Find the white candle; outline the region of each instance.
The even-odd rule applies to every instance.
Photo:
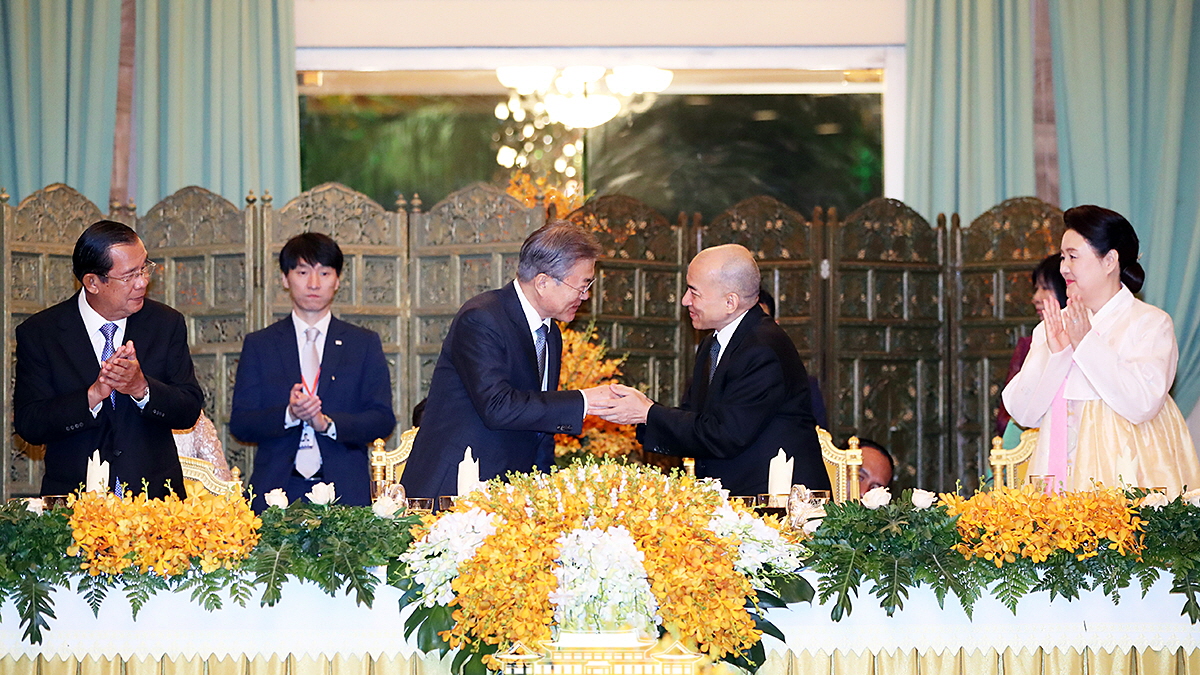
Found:
[[[86,477],[85,482],[85,490],[89,492],[103,492],[108,490],[110,475],[110,467],[108,462],[100,460],[99,452],[97,448],[88,460]]]
[[[781,447],[776,456],[771,459],[769,467],[768,492],[772,495],[785,495],[790,493],[793,471],[794,459],[788,457]]]
[[[460,496],[467,494],[475,490],[480,485],[479,474],[479,460],[473,459],[471,446],[467,446],[464,452],[464,458],[460,463],[458,468],[457,483],[457,494]]]

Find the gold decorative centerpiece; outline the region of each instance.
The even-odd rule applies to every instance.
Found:
[[[510,483],[488,482],[482,489],[458,498],[450,511],[426,521],[404,559],[410,581],[404,601],[416,605],[407,625],[425,646],[440,638],[439,650],[459,649],[456,668],[476,660],[489,668],[523,672],[540,664],[585,666],[580,650],[591,650],[591,659],[608,663],[635,661],[660,668],[645,673],[674,673],[666,665],[721,660],[752,669],[766,659],[761,640],[764,630],[781,637],[762,616],[763,608],[811,598],[811,588],[798,576],[803,548],[789,540],[774,521],[763,521],[739,504],[731,504],[715,482],[683,476],[666,476],[653,468],[603,463],[576,466],[549,474],[509,475]],[[589,646],[580,633],[624,638],[620,645]]]

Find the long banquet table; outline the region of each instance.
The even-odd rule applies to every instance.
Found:
[[[760,671],[763,675],[906,674],[1032,674],[1049,673],[1128,674],[1153,673],[1200,674],[1200,628],[1180,614],[1184,598],[1169,593],[1169,581],[1160,580],[1143,599],[1136,588],[1126,589],[1118,606],[1099,593],[1087,593],[1073,602],[1039,593],[1022,599],[1016,615],[990,597],[981,598],[971,620],[951,597],[941,609],[928,589],[917,589],[895,617],[888,617],[868,593],[857,599],[852,613],[838,623],[829,619],[829,607],[800,604],[770,611],[768,616],[787,636],[786,644],[767,637],[768,661]],[[397,589],[380,586],[373,608],[356,605],[351,597],[329,597],[310,584],[289,583],[275,608],[231,605],[210,613],[192,602],[186,593],[160,593],[149,600],[135,620],[123,595],[110,593],[97,618],[79,595],[60,592],[55,595],[55,613],[41,645],[23,642],[17,612],[10,602],[0,612],[0,674],[31,673],[46,675],[445,675],[450,661],[422,654],[404,636]]]

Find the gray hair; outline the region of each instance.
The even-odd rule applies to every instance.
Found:
[[[524,242],[520,250],[517,275],[520,280],[528,282],[541,273],[561,281],[575,264],[581,260],[594,260],[600,257],[602,250],[598,241],[593,233],[567,221],[561,220],[554,220],[532,233]]]

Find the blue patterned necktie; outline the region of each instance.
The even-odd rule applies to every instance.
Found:
[[[114,343],[113,339],[118,326],[114,323],[111,322],[103,324],[99,329],[105,338],[105,343],[102,350],[101,358],[101,362],[107,361],[115,352]],[[111,405],[115,410],[116,391],[112,390],[109,397]]]
[[[543,323],[536,332],[535,341],[535,345],[537,356],[540,386],[545,390],[546,384],[545,378],[547,361],[547,337],[548,331],[547,326]]]
[[[709,366],[708,381],[711,383],[716,370],[721,346],[715,335],[713,341],[710,347],[709,356]]]

